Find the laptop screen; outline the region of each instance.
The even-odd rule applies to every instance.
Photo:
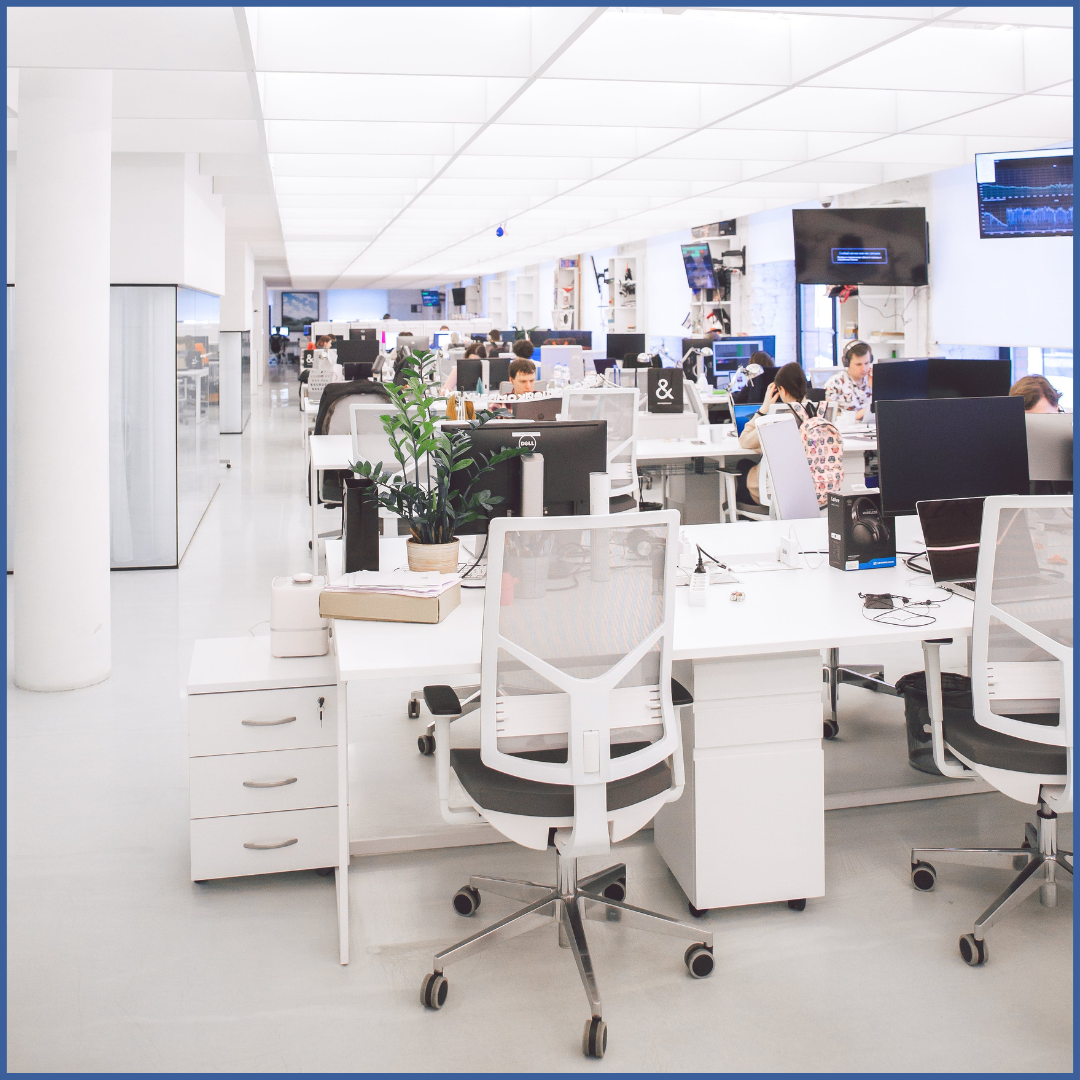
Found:
[[[980,498],[919,501],[916,506],[924,537],[929,565],[935,583],[973,581],[976,576],[984,500]]]

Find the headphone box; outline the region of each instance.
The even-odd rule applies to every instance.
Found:
[[[896,566],[896,544],[894,531],[882,512],[880,492],[861,494],[830,493],[828,497],[829,561],[831,566],[843,570],[860,570]]]

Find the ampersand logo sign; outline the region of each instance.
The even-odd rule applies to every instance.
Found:
[[[669,382],[668,378],[660,378],[657,383],[655,397],[657,401],[671,401],[675,398]]]

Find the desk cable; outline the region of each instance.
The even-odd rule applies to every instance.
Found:
[[[859,597],[863,599],[862,615],[867,621],[876,622],[886,625],[904,627],[924,627],[936,623],[936,617],[928,613],[930,609],[939,607],[955,595],[950,592],[948,596],[941,600],[914,601],[910,597],[889,593],[860,593]],[[877,610],[877,614],[867,615],[867,610]]]

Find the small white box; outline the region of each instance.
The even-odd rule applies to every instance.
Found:
[[[328,621],[319,612],[319,597],[327,579],[322,576],[314,577],[309,574],[297,574],[291,577],[276,577],[272,583],[270,631],[272,656],[279,657],[314,656],[325,655],[329,650]]]

